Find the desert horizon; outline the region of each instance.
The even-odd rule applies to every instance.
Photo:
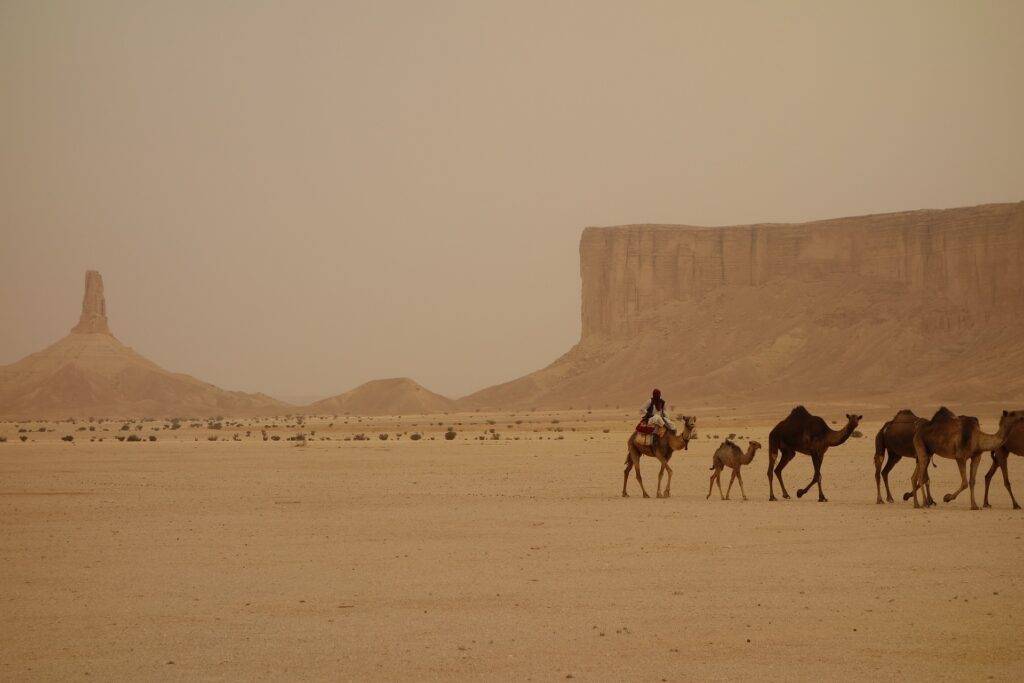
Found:
[[[0,306],[0,680],[638,680],[1021,680],[1024,618],[1024,512],[1014,490],[1024,450],[1024,48],[1024,3],[1009,0],[856,2],[431,1],[262,3],[5,0],[0,14]]]

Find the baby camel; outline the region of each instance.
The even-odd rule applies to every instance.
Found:
[[[740,472],[741,467],[750,463],[761,446],[760,442],[754,441],[749,442],[746,454],[734,443],[727,439],[719,447],[714,454],[712,467],[713,473],[710,479],[707,497],[709,499],[715,483],[717,482],[721,498],[728,501],[733,480],[739,480],[743,500],[747,500]],[[732,474],[726,491],[723,495],[720,480],[721,472],[726,465],[732,469]]]

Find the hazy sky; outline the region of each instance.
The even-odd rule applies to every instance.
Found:
[[[569,348],[579,337],[578,237],[584,226],[644,222],[711,224],[786,221],[1024,199],[1024,2],[557,2],[258,2],[0,1],[0,363],[10,363],[62,337],[77,320],[86,268],[102,270],[113,332],[151,360],[229,388],[264,391],[283,397],[329,395],[371,378],[407,375],[442,393],[460,395],[543,366]]]

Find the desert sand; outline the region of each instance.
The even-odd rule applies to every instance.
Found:
[[[822,471],[829,504],[809,498],[768,503],[764,450],[743,470],[749,501],[705,499],[712,453],[726,435],[766,444],[772,410],[722,410],[699,415],[697,440],[674,458],[673,498],[662,500],[619,495],[626,437],[635,417],[623,411],[508,412],[372,418],[269,419],[186,422],[178,430],[163,422],[50,423],[0,424],[0,579],[4,588],[0,618],[0,678],[330,678],[413,679],[433,678],[660,680],[761,677],[1018,679],[1024,667],[1024,645],[1016,635],[1024,624],[1024,515],[1013,511],[997,475],[989,509],[972,513],[966,497],[924,512],[904,503],[876,505],[871,457],[874,433],[886,417],[879,411],[861,423],[862,436],[828,452]],[[952,490],[958,478],[954,464],[944,460],[932,472],[936,494]],[[791,489],[810,479],[810,459],[800,455],[785,472]],[[893,472],[894,493],[905,491],[912,465],[902,462]],[[652,496],[658,467],[645,457],[642,472]],[[838,420],[842,406],[815,405],[814,411]],[[995,413],[981,413],[984,429],[995,430]],[[300,432],[311,436],[304,446],[286,439]],[[135,443],[113,439],[133,432],[145,440]],[[459,433],[451,442],[441,436],[449,424]],[[1011,477],[1024,470],[1011,455]]]

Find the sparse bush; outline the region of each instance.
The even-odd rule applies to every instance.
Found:
[[[383,441],[387,440],[389,438],[389,434],[387,433],[380,433],[378,436],[379,439]]]
[[[273,435],[269,438],[274,441],[279,441],[281,437],[278,435]]]
[[[499,440],[500,438],[500,434],[495,432],[496,433],[492,433],[491,438],[493,440]]]
[[[414,432],[409,436],[410,440],[417,441],[421,439],[422,435],[418,432]]]
[[[445,440],[454,440],[458,434],[450,426],[444,434]]]
[[[70,435],[66,435],[62,437],[61,436],[61,440],[67,442],[73,442],[74,440],[74,436]]]
[[[207,439],[209,441],[214,442],[218,440],[218,437],[214,435],[210,436],[208,436]]]
[[[129,442],[138,442],[142,440],[140,436],[137,434],[131,434],[125,439]]]
[[[148,439],[150,442],[154,442],[157,441],[157,437],[154,435],[149,435]]]
[[[124,436],[116,435],[115,437],[119,442],[123,442],[125,441],[125,437]]]
[[[610,429],[608,428],[606,428],[602,430],[604,434],[610,433]]]
[[[855,438],[863,438],[863,433],[858,430],[854,430],[852,433],[852,437]]]
[[[26,435],[22,435],[18,437],[23,443],[26,442],[28,437]]]
[[[0,443],[6,443],[7,441],[7,437],[5,436],[0,436]]]

